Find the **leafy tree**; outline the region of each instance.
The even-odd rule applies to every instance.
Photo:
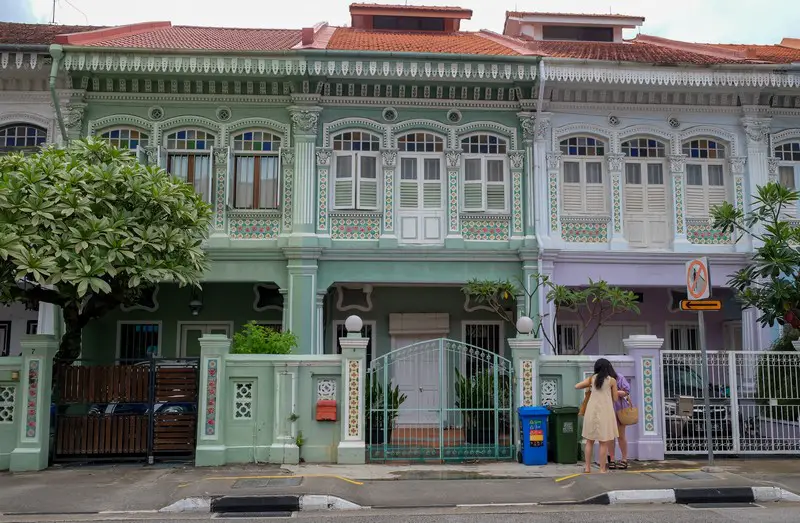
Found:
[[[557,340],[551,340],[542,328],[545,321],[551,321],[554,333],[557,324],[558,310],[562,308],[575,309],[582,325],[579,332],[578,355],[583,352],[602,326],[615,316],[625,312],[639,313],[636,296],[633,292],[608,285],[604,280],[595,281],[590,278],[587,287],[575,288],[554,284],[547,275],[533,274],[531,278],[532,287],[528,289],[522,283],[518,285],[508,280],[493,281],[472,279],[461,290],[476,301],[489,307],[497,316],[516,327],[515,318],[513,314],[514,302],[518,296],[524,296],[526,311],[533,311],[533,299],[540,292],[546,292],[546,300],[556,305],[556,313],[552,319],[546,319],[547,315],[539,314],[534,318],[534,328],[533,335],[538,338],[541,334],[547,343],[556,351]]]
[[[135,304],[143,292],[160,283],[170,282],[180,286],[197,285],[208,265],[201,245],[207,236],[212,210],[189,185],[168,175],[162,168],[142,166],[129,152],[118,150],[99,139],[72,141],[66,148],[50,147],[36,154],[0,156],[0,303],[19,301],[31,303],[47,302],[58,306],[63,310],[65,330],[57,357],[73,361],[80,353],[82,329],[92,320],[101,317],[119,306]]]
[[[758,320],[763,325],[773,326],[776,322],[781,325],[790,325],[796,329],[800,328],[800,233],[799,225],[786,220],[786,211],[796,207],[800,194],[773,182],[757,188],[751,212],[746,213],[727,202],[713,209],[712,216],[714,227],[733,234],[738,238],[747,233],[757,240],[751,261],[747,266],[730,276],[729,285],[736,291],[738,299],[747,307],[754,307],[762,313]]]

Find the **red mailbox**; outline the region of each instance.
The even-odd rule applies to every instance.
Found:
[[[316,415],[316,421],[336,421],[337,417],[337,409],[335,400],[320,400],[317,402]]]

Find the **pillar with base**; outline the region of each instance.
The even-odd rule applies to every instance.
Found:
[[[515,338],[507,339],[512,352],[512,358],[516,380],[516,391],[519,406],[534,406],[539,403],[538,380],[538,362],[541,352],[542,340],[534,337],[531,333],[534,327],[534,321],[526,315],[518,319],[516,323],[518,334]]]
[[[224,426],[226,400],[224,396],[226,379],[225,366],[225,358],[230,353],[231,341],[226,335],[208,334],[199,339],[201,351],[200,374],[200,395],[198,408],[199,412],[197,432],[197,443],[195,461],[195,466],[220,466],[226,463],[224,435]]]
[[[636,455],[638,460],[663,460],[665,448],[662,403],[662,390],[660,369],[660,352],[665,339],[652,335],[633,335],[622,341],[629,354],[634,358],[636,387],[634,398],[638,397],[640,420],[631,430],[637,432],[637,451]]]
[[[345,322],[347,336],[339,339],[342,350],[342,382],[344,389],[343,397],[345,404],[343,409],[342,424],[342,435],[338,448],[337,463],[342,464],[365,464],[364,389],[366,350],[370,338],[361,337],[361,330],[364,324],[359,316],[351,315]]]
[[[22,396],[19,405],[24,406],[21,410],[24,414],[18,426],[16,445],[10,456],[10,472],[36,471],[45,469],[48,465],[50,445],[50,412],[53,368],[53,361],[59,346],[59,340],[53,335],[24,336],[20,341],[22,362],[21,383],[20,391]]]

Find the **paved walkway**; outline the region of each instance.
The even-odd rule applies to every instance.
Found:
[[[468,504],[494,504],[580,501],[611,490],[777,485],[800,494],[800,460],[756,460],[719,461],[720,472],[710,473],[700,470],[704,462],[672,461],[653,463],[633,463],[630,470],[599,474],[583,475],[579,465],[550,465],[542,467],[526,467],[513,463],[491,463],[475,465],[377,465],[355,466],[321,465],[285,466],[252,465],[206,468],[128,465],[55,468],[36,473],[0,474],[0,513],[61,514],[97,511],[132,511],[157,510],[185,498],[230,495],[324,494],[336,496],[368,507],[429,507]]]

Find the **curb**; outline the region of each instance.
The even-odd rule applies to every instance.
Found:
[[[800,496],[786,490],[776,487],[724,487],[720,488],[687,488],[644,490],[625,490],[611,491],[588,499],[576,504],[597,505],[626,504],[685,504],[723,503],[786,502],[800,502]]]
[[[335,496],[321,495],[277,495],[273,496],[225,496],[209,498],[185,498],[177,501],[159,510],[160,513],[207,513],[230,514],[250,514],[291,513],[300,511],[311,512],[342,510],[357,510],[365,508],[359,505]]]

